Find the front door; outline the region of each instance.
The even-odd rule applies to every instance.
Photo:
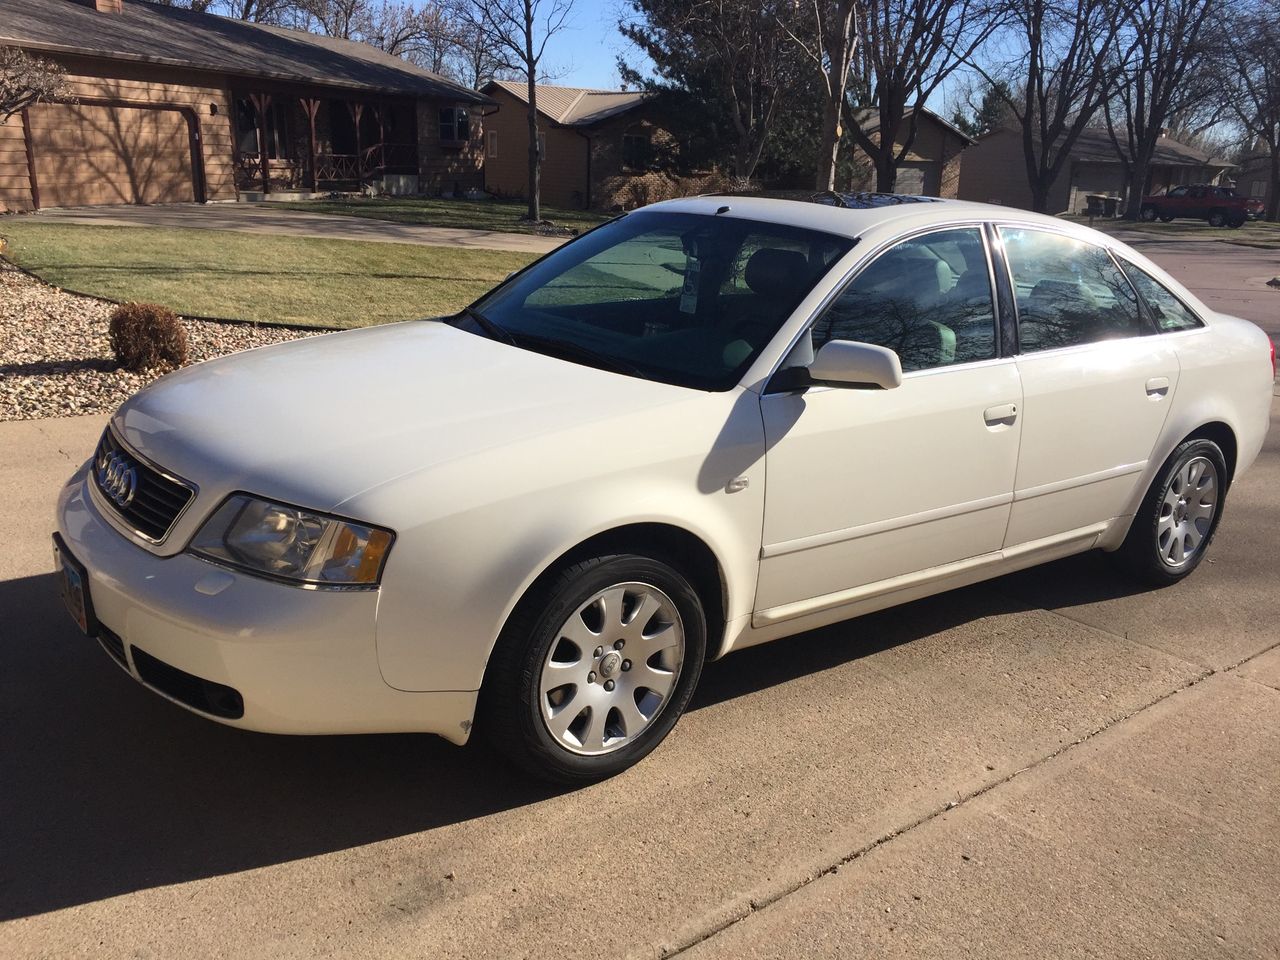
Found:
[[[1173,348],[1158,337],[1144,335],[1136,293],[1105,249],[1064,235],[1035,229],[1000,227],[1000,234],[1015,288],[1020,354],[1017,361],[1023,389],[1022,433],[1015,496],[1006,543],[1007,547],[1072,531],[1112,519],[1125,509],[1161,432],[1178,381],[1179,365]]]
[[[814,350],[833,338],[888,346],[898,352],[905,375],[901,387],[888,390],[821,388],[765,395],[761,402],[768,446],[766,506],[756,620],[767,621],[788,605],[821,609],[826,596],[1001,549],[1009,514],[1019,445],[1021,392],[1015,360],[999,358],[988,258],[981,230],[975,226],[938,231],[910,238],[876,257],[816,321],[809,332]]]

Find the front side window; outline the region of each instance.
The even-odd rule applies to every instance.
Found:
[[[1001,227],[1000,232],[1014,286],[1017,309],[1019,346],[1024,353],[1140,335],[1141,327],[1136,294],[1106,250],[1089,243],[1055,233],[1032,229]]]
[[[1188,195],[1188,188],[1184,186],[1179,186],[1169,191],[1167,196],[1174,197],[1182,197]]]
[[[561,248],[493,291],[451,322],[473,332],[509,339],[517,346],[632,375],[708,390],[726,390],[734,386],[806,295],[855,242],[851,239],[784,225],[757,222],[726,216],[644,212],[624,216]]]
[[[996,354],[996,320],[987,258],[980,228],[972,227],[940,231],[909,239],[884,252],[857,276],[813,327],[814,350],[833,339],[860,341],[890,348],[898,354],[904,372],[994,358]]]
[[[1173,293],[1148,273],[1126,260],[1124,266],[1125,271],[1142,298],[1158,330],[1162,332],[1170,332],[1196,328],[1202,326],[1198,318]]]

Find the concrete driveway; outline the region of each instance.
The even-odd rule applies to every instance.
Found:
[[[481,749],[458,750],[427,737],[278,738],[227,729],[187,714],[139,688],[70,625],[56,598],[46,538],[57,485],[92,448],[103,418],[0,424],[0,538],[0,612],[6,660],[0,675],[0,956],[453,957],[654,957],[683,951],[697,957],[1275,957],[1280,931],[1280,595],[1273,543],[1280,514],[1280,434],[1275,429],[1259,464],[1234,488],[1208,560],[1187,583],[1162,591],[1141,591],[1116,578],[1101,556],[1083,556],[735,655],[708,668],[691,711],[667,744],[635,770],[592,788],[563,793],[522,781]]]
[[[273,203],[215,203],[153,206],[117,206],[51,209],[41,211],[38,215],[43,221],[120,226],[223,230],[253,233],[361,241],[405,243],[544,253],[563,243],[565,239],[522,234],[402,224],[350,216],[318,214],[281,208]]]

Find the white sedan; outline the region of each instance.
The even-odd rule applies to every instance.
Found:
[[[175,372],[126,402],[60,496],[55,552],[72,615],[134,679],[195,712],[235,726],[278,733],[431,732],[462,745],[475,729],[529,771],[571,783],[598,779],[635,764],[670,732],[691,698],[704,662],[742,648],[1097,547],[1149,584],[1173,584],[1205,557],[1231,485],[1257,457],[1269,420],[1275,349],[1256,325],[1214,312],[1138,252],[1087,228],[1007,208],[907,197],[825,194],[803,200],[711,196],[659,204],[613,220],[539,260],[454,317],[385,325],[255,350]]]

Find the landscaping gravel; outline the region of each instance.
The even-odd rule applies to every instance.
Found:
[[[112,412],[121,402],[163,373],[159,370],[141,374],[118,370],[108,342],[108,318],[115,304],[62,291],[28,275],[0,259],[0,421],[59,417]],[[264,327],[247,324],[183,319],[188,335],[190,363],[258,346],[314,335],[314,331]]]

